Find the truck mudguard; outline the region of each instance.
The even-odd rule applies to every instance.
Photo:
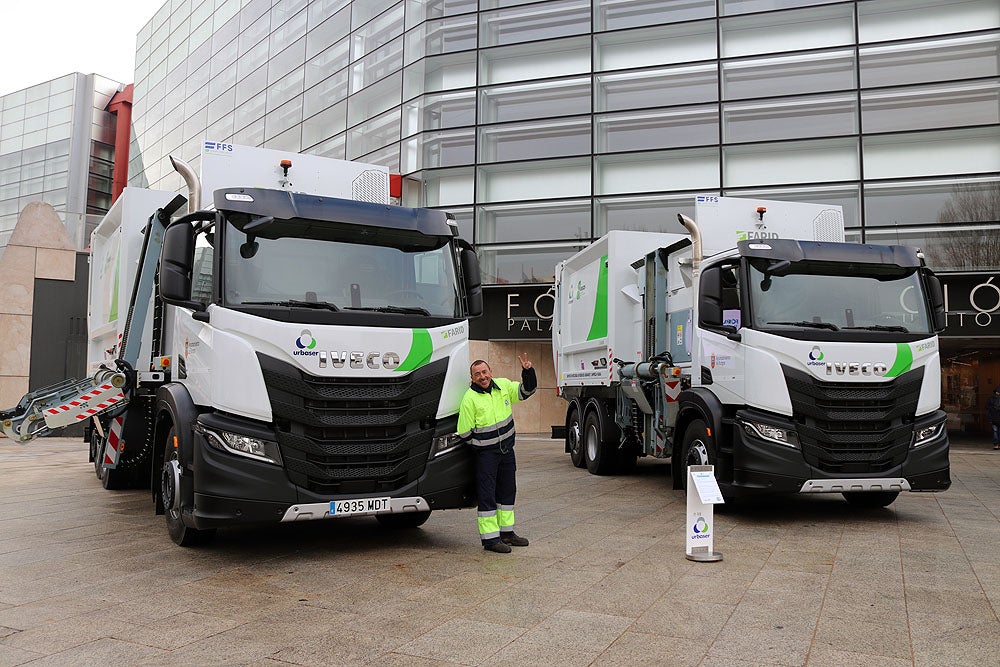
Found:
[[[724,407],[717,397],[710,391],[702,387],[693,387],[681,392],[677,398],[680,405],[673,445],[674,461],[685,455],[680,450],[683,440],[683,433],[689,423],[696,419],[702,419],[711,430],[712,437],[716,444],[717,452],[721,450],[723,426]],[[672,475],[675,488],[682,488],[683,477],[686,472],[681,466],[672,466]]]
[[[157,388],[155,442],[161,442],[172,424],[179,427],[175,430],[178,440],[178,457],[180,465],[184,468],[190,465],[193,459],[193,426],[197,420],[199,413],[186,387],[179,383],[169,383]],[[153,459],[154,471],[154,479],[158,479],[159,467],[162,463],[162,451],[155,451]],[[187,425],[183,429],[180,425]]]

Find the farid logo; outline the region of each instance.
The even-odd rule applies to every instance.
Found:
[[[318,352],[312,350],[317,346],[317,342],[309,330],[303,330],[295,342],[297,350],[293,351],[293,355],[312,356],[318,355]]]

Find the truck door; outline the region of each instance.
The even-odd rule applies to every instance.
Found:
[[[740,282],[739,265],[737,261],[729,261],[703,268],[699,281],[698,320],[698,332],[695,338],[692,378],[700,378],[702,385],[709,385],[723,403],[743,403],[745,390],[745,361],[744,346],[739,338],[745,312],[744,303],[745,295]]]

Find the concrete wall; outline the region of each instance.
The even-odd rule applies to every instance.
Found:
[[[7,246],[0,258],[0,409],[8,409],[14,406],[29,389],[32,319],[36,279],[74,281],[76,265],[76,251],[65,227],[52,207],[42,202],[28,203],[21,213]]]
[[[539,387],[530,399],[514,406],[515,426],[518,432],[550,435],[552,425],[564,425],[566,402],[556,395],[556,382],[550,342],[504,342],[470,341],[470,362],[481,358],[489,363],[494,375],[519,381],[521,368],[517,356],[525,352],[536,369]]]

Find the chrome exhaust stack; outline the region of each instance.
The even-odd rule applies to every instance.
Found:
[[[194,170],[185,162],[181,159],[169,156],[172,167],[182,176],[186,184],[188,191],[188,212],[190,213],[201,209],[201,185],[198,177]]]

